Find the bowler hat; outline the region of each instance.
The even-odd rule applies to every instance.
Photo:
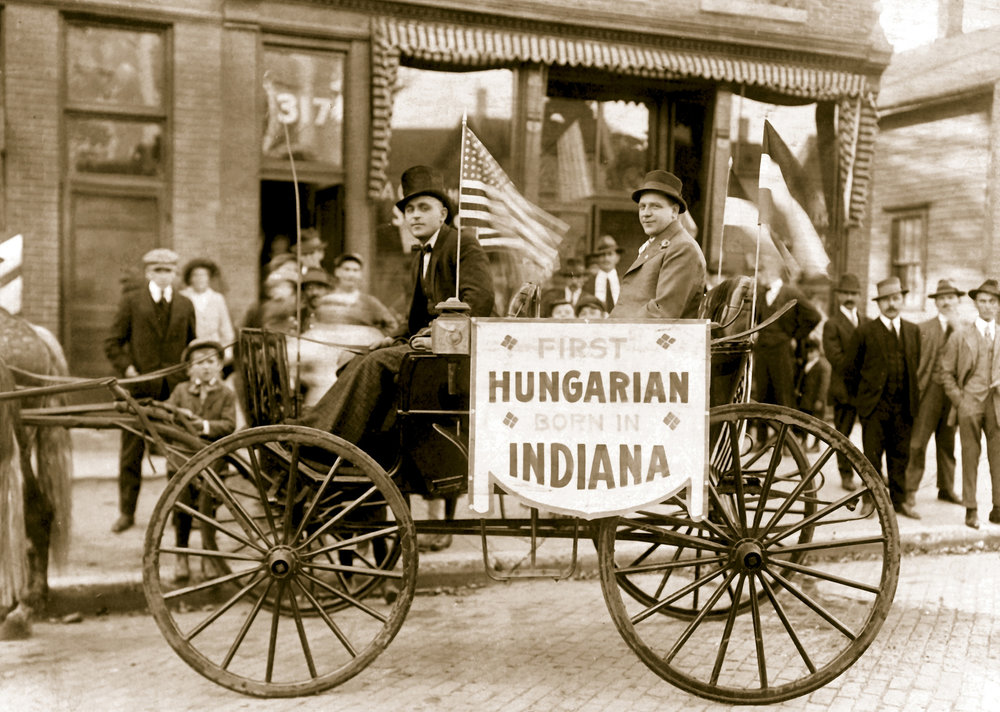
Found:
[[[968,295],[975,300],[980,293],[990,294],[1000,299],[1000,288],[996,279],[986,279],[977,289],[969,290]]]
[[[144,265],[163,264],[176,266],[180,258],[177,253],[167,248],[157,248],[146,252],[142,258]]]
[[[216,277],[219,273],[219,268],[213,261],[206,258],[195,258],[186,263],[183,269],[183,280],[185,284],[190,284],[191,275],[195,269],[203,268],[209,272],[210,277]]]
[[[565,277],[575,277],[582,276],[586,273],[581,259],[576,257],[570,257],[564,261],[559,271],[559,274]]]
[[[900,279],[894,276],[881,280],[877,285],[877,294],[874,298],[875,302],[880,299],[889,297],[896,294],[907,294],[908,290],[902,288]]]
[[[404,195],[395,205],[400,211],[404,211],[406,206],[413,198],[423,195],[429,195],[435,197],[443,203],[447,211],[446,223],[450,224],[454,210],[444,188],[443,179],[431,166],[418,165],[405,170],[401,177],[401,187]]]
[[[594,249],[589,256],[598,256],[604,254],[616,253],[621,254],[624,250],[619,247],[616,240],[610,235],[603,235],[597,242]]]
[[[928,295],[930,298],[934,298],[948,295],[961,296],[965,294],[965,292],[957,289],[948,278],[939,280],[936,291]]]
[[[841,275],[840,280],[834,290],[838,292],[856,293],[860,293],[860,284],[857,276],[851,273],[845,273]]]
[[[681,195],[682,189],[682,182],[676,175],[664,170],[655,170],[646,174],[643,183],[633,191],[631,196],[634,202],[638,203],[642,193],[649,191],[655,191],[666,195],[678,203],[680,208],[680,213],[686,212],[687,208],[686,203]]]
[[[191,354],[198,350],[205,349],[214,349],[221,360],[225,358],[225,352],[223,346],[216,340],[205,338],[192,340],[185,348],[181,358],[182,362],[188,362]]]

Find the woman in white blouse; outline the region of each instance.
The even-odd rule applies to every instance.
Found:
[[[188,262],[183,269],[183,280],[187,286],[179,293],[190,299],[194,306],[196,318],[196,333],[198,339],[211,339],[226,346],[226,363],[232,363],[232,345],[235,340],[235,333],[224,296],[210,287],[212,280],[219,276],[219,268],[213,261],[203,258],[197,258]]]

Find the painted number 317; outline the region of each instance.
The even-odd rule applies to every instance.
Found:
[[[308,125],[322,126],[329,120],[339,99],[320,97],[299,96],[290,92],[281,92],[276,95],[279,121],[284,124],[293,124],[300,123]]]

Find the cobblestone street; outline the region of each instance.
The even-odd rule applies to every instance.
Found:
[[[417,596],[399,635],[373,664],[348,683],[317,697],[268,701],[245,697],[217,686],[195,673],[166,645],[150,616],[143,614],[88,619],[79,624],[39,623],[31,641],[0,643],[0,693],[3,709],[13,712],[74,710],[214,710],[471,710],[479,712],[531,710],[588,712],[621,709],[695,712],[744,708],[704,701],[676,689],[649,671],[628,649],[609,619],[597,580],[559,582],[539,581]],[[976,712],[996,708],[1000,687],[1000,554],[974,553],[904,557],[895,601],[880,635],[865,655],[842,676],[807,697],[770,707],[779,710]]]

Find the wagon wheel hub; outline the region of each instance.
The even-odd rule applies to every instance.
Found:
[[[743,540],[736,544],[731,553],[731,561],[733,565],[745,573],[749,573],[761,570],[765,564],[765,560],[763,548],[757,540]]]
[[[298,558],[294,550],[286,546],[278,546],[271,550],[268,555],[267,562],[267,567],[271,576],[276,579],[284,579],[289,577],[298,567]]]

